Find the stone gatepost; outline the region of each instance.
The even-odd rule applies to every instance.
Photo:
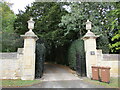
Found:
[[[33,80],[35,77],[35,55],[36,41],[38,39],[37,34],[36,36],[32,30],[34,27],[34,20],[33,22],[32,18],[28,21],[28,25],[29,31],[24,34],[26,35],[22,35],[20,36],[24,38],[24,45],[23,54],[22,69],[22,74],[21,79],[24,80]]]
[[[91,78],[92,74],[92,70],[91,66],[96,65],[97,65],[97,56],[96,43],[96,38],[99,36],[95,36],[95,34],[94,33],[90,31],[91,27],[91,22],[88,20],[87,19],[86,26],[86,30],[88,30],[86,34],[84,35],[82,39],[84,40],[84,44],[86,56],[86,65],[87,77]]]

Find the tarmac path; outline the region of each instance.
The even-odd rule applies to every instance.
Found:
[[[31,86],[25,88],[104,88],[104,87],[96,85],[91,84],[83,81],[83,79],[79,77],[75,74],[73,74],[72,70],[65,66],[54,64],[45,64],[45,68],[43,76],[40,80],[42,81],[41,83]]]

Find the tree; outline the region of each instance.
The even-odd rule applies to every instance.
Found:
[[[109,29],[105,27],[109,23],[107,19],[107,12],[110,10],[112,10],[112,6],[111,5],[110,7],[111,3],[106,3],[98,2],[100,3],[96,2],[97,3],[89,2],[82,2],[80,3],[72,3],[69,5],[71,8],[71,9],[69,13],[69,14],[63,16],[60,24],[58,25],[64,29],[64,36],[67,36],[71,34],[72,33],[76,33],[76,38],[82,37],[86,32],[85,25],[85,21],[86,23],[87,19],[90,19],[90,22],[91,20],[93,25],[92,30],[95,34],[102,36],[96,40],[101,43],[105,43],[103,44],[101,44],[97,47],[103,49],[103,53],[109,53],[109,41],[107,35],[108,37],[108,33]],[[74,40],[71,36],[72,41],[74,41]],[[104,38],[105,39],[100,39],[100,38]]]
[[[46,43],[50,45],[54,43],[54,44],[58,45],[59,44],[58,39],[62,38],[60,37],[62,33],[62,29],[61,31],[58,25],[59,22],[60,24],[61,18],[61,17],[67,13],[64,9],[63,7],[62,9],[62,5],[56,2],[34,2],[31,7],[29,6],[27,6],[25,12],[21,11],[19,13],[17,16],[17,18],[14,25],[15,29],[16,32],[20,34],[23,34],[28,31],[27,28],[27,19],[28,21],[30,17],[33,17],[35,22],[35,27],[34,31],[39,37],[40,38],[44,41],[46,41]]]
[[[6,2],[2,2],[0,3],[0,7],[1,17],[0,17],[2,21],[1,25],[2,23],[2,32],[0,33],[1,37],[0,36],[1,42],[0,43],[2,47],[2,50],[0,51],[5,52],[16,51],[17,47],[18,44],[15,44],[19,42],[18,36],[15,32],[14,34],[14,26],[13,28],[14,21],[16,17],[12,10],[10,10],[10,8]]]
[[[65,42],[66,44],[67,42],[67,41],[65,37],[63,37],[63,31],[58,25],[61,21],[61,17],[67,13],[67,12],[62,6],[66,3],[52,2],[35,2],[30,6],[26,6],[26,8],[25,12],[21,11],[20,10],[18,15],[17,13],[17,18],[16,18],[14,26],[15,30],[15,32],[19,34],[19,35],[23,34],[28,31],[27,26],[27,22],[31,16],[32,17],[33,17],[34,22],[35,20],[35,29],[33,30],[37,35],[39,38],[41,42],[45,44],[47,50],[46,55],[47,53],[46,57],[47,56],[46,58],[50,58],[47,60],[57,61],[54,59],[58,59],[57,60],[61,58],[62,60],[65,56],[63,52],[65,52],[64,48],[66,48]],[[61,53],[61,56],[58,54]],[[54,58],[51,57],[53,56]]]
[[[114,10],[110,11],[109,16],[113,16],[110,18],[110,23],[111,21],[109,28],[110,26],[111,32],[112,30],[111,38],[111,42],[110,46],[111,50],[111,53],[120,53],[119,50],[120,52],[120,3],[118,2],[117,2],[113,4],[115,8]]]
[[[10,9],[10,8],[5,1],[4,3],[0,3],[1,10],[0,8],[1,11],[0,11],[2,14],[2,31],[11,32],[13,32],[14,28],[13,30],[14,26],[13,28],[14,21],[16,17],[13,11],[11,10]]]

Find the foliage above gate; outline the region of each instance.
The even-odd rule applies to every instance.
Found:
[[[33,18],[35,22],[35,27],[33,31],[37,34],[36,35],[46,43],[47,43],[48,46],[51,46],[53,44],[57,46],[63,44],[61,43],[65,42],[63,37],[61,37],[63,33],[63,32],[58,25],[60,23],[61,19],[61,17],[67,13],[67,11],[63,8],[62,7],[62,3],[52,2],[36,2],[32,3],[32,6],[27,6],[25,12],[24,11],[20,11],[18,15],[17,14],[17,18],[14,25],[15,27],[15,31],[20,34],[24,34],[27,30],[27,22],[25,21],[29,20],[30,17],[34,17]]]
[[[20,11],[18,15],[14,25],[15,27],[15,31],[20,34],[22,34],[26,32],[27,30],[27,24],[26,22],[29,18],[31,16],[33,17],[35,22],[36,22],[34,31],[40,39],[41,38],[45,42],[45,46],[47,43],[47,48],[50,48],[54,46],[56,47],[63,46],[66,44],[70,43],[79,38],[79,36],[83,36],[86,32],[85,27],[85,23],[87,19],[90,19],[92,21],[93,25],[92,31],[96,34],[100,34],[101,36],[101,40],[99,40],[97,41],[101,43],[106,42],[106,44],[101,44],[98,46],[104,50],[102,51],[106,50],[105,53],[110,51],[108,49],[104,49],[105,48],[103,47],[108,48],[108,45],[111,38],[114,34],[113,35],[114,31],[109,28],[111,24],[110,20],[111,16],[107,14],[109,14],[111,10],[116,9],[114,3],[106,2],[81,2],[73,3],[51,2],[34,2],[31,6],[27,6],[25,11]],[[63,6],[69,7],[68,13]],[[102,39],[103,37],[105,39]],[[112,16],[114,16],[113,14]]]

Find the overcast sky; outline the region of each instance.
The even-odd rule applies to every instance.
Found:
[[[30,4],[36,0],[4,0],[7,1],[14,4],[13,5],[11,8],[14,12],[16,15],[18,13],[18,9],[21,10],[25,11],[23,10],[25,10],[25,5],[26,7],[29,3]]]
[[[18,9],[21,10],[23,10],[24,11],[26,6],[29,4],[29,5],[36,0],[5,0],[3,1],[7,1],[14,4],[12,5],[11,9],[15,12],[13,13],[18,14]],[[68,11],[70,11],[70,7],[69,7],[65,5],[64,8]]]
[[[21,10],[23,10],[24,11],[26,6],[29,4],[30,4],[36,0],[3,0],[6,1],[13,3],[13,6],[11,8],[14,12],[16,15],[18,13],[18,9]],[[71,7],[64,6],[69,12],[70,8]],[[86,0],[86,1],[87,1],[88,0]],[[98,0],[98,1],[99,1],[100,0]],[[103,1],[104,1],[105,0],[103,0]],[[112,0],[110,0],[110,1],[111,1]],[[116,0],[116,1],[117,1],[118,0]]]

